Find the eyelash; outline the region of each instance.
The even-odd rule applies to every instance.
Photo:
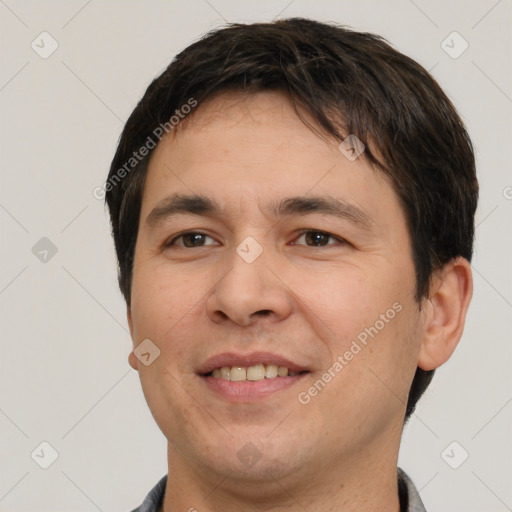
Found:
[[[173,238],[169,241],[165,243],[165,248],[173,247],[179,247],[185,249],[190,249],[204,247],[206,246],[187,247],[183,245],[176,245],[176,241],[185,237],[189,235],[199,235],[213,239],[211,236],[204,233],[193,231],[188,231],[177,236]],[[335,236],[327,232],[319,230],[309,229],[300,231],[296,240],[304,235],[308,234],[317,234],[324,235],[342,244],[348,243],[343,239]],[[337,244],[329,244],[329,243],[325,245],[316,246],[314,245],[306,247],[313,247],[320,248],[335,245]],[[304,245],[302,244],[297,244],[294,241],[293,245]]]

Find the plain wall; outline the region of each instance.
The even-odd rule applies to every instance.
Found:
[[[429,511],[492,512],[511,510],[512,387],[511,382],[511,230],[512,186],[510,146],[511,136],[511,1],[431,1],[291,1],[237,2],[233,0],[147,1],[1,1],[0,47],[1,167],[0,216],[2,238],[0,274],[1,337],[0,396],[0,511],[130,511],[166,471],[166,442],[147,408],[137,375],[126,362],[131,346],[123,301],[117,286],[115,257],[104,203],[93,196],[94,187],[103,185],[123,124],[152,79],[165,68],[175,54],[207,31],[228,21],[248,22],[296,15],[337,22],[379,34],[431,71],[459,109],[475,144],[481,189],[473,265],[475,290],[464,335],[452,359],[440,370],[405,430],[399,465],[411,475]],[[30,455],[45,440],[60,454],[48,469],[42,469]],[[468,49],[455,59],[441,45],[454,30],[468,43]],[[469,458],[454,470],[441,455],[452,442],[457,441],[452,459],[467,451]],[[463,40],[452,34],[447,41],[453,55],[462,49]],[[45,59],[41,57],[55,45],[44,30],[59,44],[57,50]]]

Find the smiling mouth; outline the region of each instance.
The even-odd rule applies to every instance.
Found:
[[[223,366],[203,375],[205,377],[212,377],[223,380],[235,382],[248,381],[260,381],[266,379],[273,379],[285,377],[292,377],[304,374],[309,372],[305,370],[298,372],[289,371],[288,367],[273,365],[275,364],[259,364],[248,367],[238,366]]]

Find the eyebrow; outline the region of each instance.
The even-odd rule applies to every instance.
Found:
[[[357,206],[341,199],[330,196],[308,196],[291,197],[270,203],[269,208],[270,213],[276,218],[296,215],[323,214],[345,219],[366,230],[371,230],[374,222],[366,212]],[[189,195],[176,194],[166,198],[155,207],[146,218],[145,224],[151,228],[164,221],[178,214],[189,214],[203,216],[222,217],[222,209],[216,201],[206,196],[193,194]]]

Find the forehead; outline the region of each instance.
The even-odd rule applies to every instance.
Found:
[[[184,144],[192,141],[204,143],[214,138],[216,149],[220,149],[224,155],[237,154],[240,159],[242,151],[249,152],[253,158],[258,154],[262,157],[271,152],[274,159],[278,152],[285,149],[283,145],[290,147],[300,147],[311,152],[332,150],[332,145],[338,145],[331,136],[320,137],[298,117],[293,103],[289,96],[279,91],[266,91],[255,93],[246,93],[234,91],[219,93],[206,100],[193,111],[176,130],[166,135],[167,143]],[[313,126],[319,125],[303,108],[300,108],[301,117]],[[208,143],[209,150],[213,149],[213,144]],[[217,146],[217,142],[222,142],[222,147]],[[327,143],[330,138],[331,144]],[[265,153],[260,152],[264,149]]]
[[[174,192],[201,195],[215,195],[219,204],[236,204],[239,208],[247,206],[247,201],[268,199],[269,204],[284,197],[326,194],[337,195],[345,201],[357,204],[363,202],[364,196],[383,199],[387,196],[398,204],[387,178],[361,157],[351,162],[338,149],[339,141],[318,135],[299,118],[290,99],[280,92],[265,92],[255,94],[227,93],[215,96],[197,107],[181,126],[164,137],[154,151],[150,161],[143,200],[143,215],[149,215],[149,208]],[[379,204],[373,204],[374,214],[379,215]],[[315,122],[304,113],[304,118],[314,126]]]

